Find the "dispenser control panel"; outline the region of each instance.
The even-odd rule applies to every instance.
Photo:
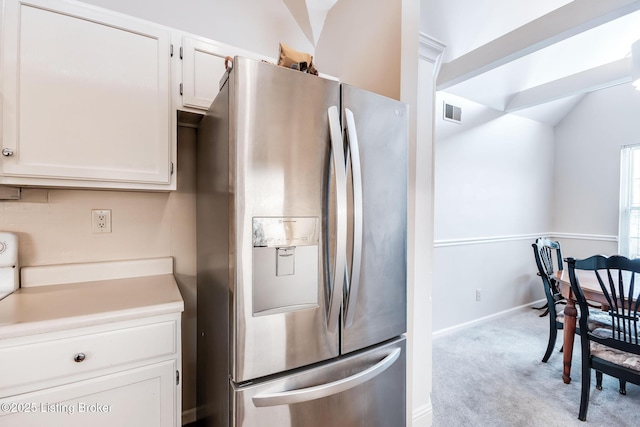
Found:
[[[318,227],[318,217],[258,217],[253,219],[253,247],[276,247],[317,245],[319,232]]]

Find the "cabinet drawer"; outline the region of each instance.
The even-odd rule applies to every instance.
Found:
[[[176,353],[176,322],[171,321],[103,332],[86,334],[58,339],[55,333],[47,334],[41,342],[0,349],[0,363],[3,373],[0,377],[0,389],[74,375]]]

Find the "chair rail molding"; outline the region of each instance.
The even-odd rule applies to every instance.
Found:
[[[487,244],[502,242],[522,240],[534,240],[539,237],[544,237],[555,236],[555,234],[546,232],[544,233],[521,234],[517,235],[505,235],[485,237],[452,239],[442,239],[434,241],[434,247],[437,248],[441,247],[460,246],[468,245]]]
[[[556,238],[582,240],[603,241],[618,242],[619,239],[617,235],[605,235],[593,234],[571,233],[567,233],[555,232],[550,234]]]
[[[485,244],[522,240],[529,240],[541,237],[580,240],[602,241],[617,242],[619,236],[611,235],[588,234],[576,233],[546,232],[537,233],[510,235],[502,235],[486,237],[479,237],[452,239],[442,239],[434,240],[434,248],[457,246]]]

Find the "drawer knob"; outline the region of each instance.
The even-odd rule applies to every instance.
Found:
[[[79,353],[74,356],[74,361],[78,363],[79,363],[85,360],[86,357],[84,353]]]
[[[12,149],[7,148],[3,148],[5,149],[2,149],[2,155],[6,157],[14,156],[13,155],[14,153]]]

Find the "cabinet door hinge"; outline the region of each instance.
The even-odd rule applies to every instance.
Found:
[[[170,57],[173,57],[173,50],[174,48],[172,43],[170,46]]]
[[[183,59],[183,47],[181,46],[179,51],[180,53],[180,59]]]
[[[183,95],[183,85],[184,84],[180,83],[179,88],[180,95]]]
[[[179,385],[180,375],[179,371],[177,369],[176,371],[176,385]]]
[[[174,164],[172,161],[170,164],[170,174],[173,175],[174,171]]]

